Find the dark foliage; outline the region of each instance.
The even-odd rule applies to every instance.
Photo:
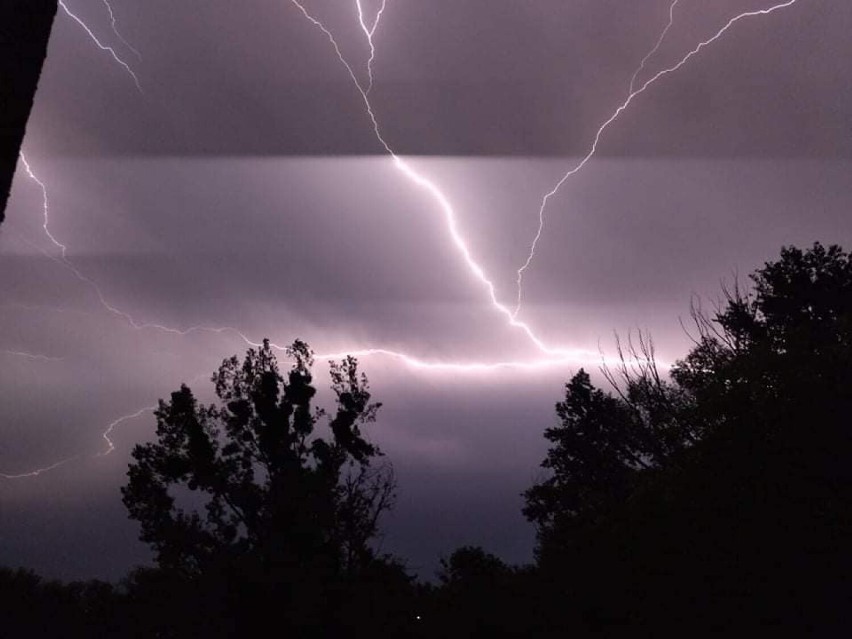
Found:
[[[548,594],[572,598],[585,628],[671,624],[694,633],[746,625],[836,629],[843,620],[852,585],[852,554],[847,545],[852,529],[852,259],[838,247],[825,248],[818,244],[807,251],[785,248],[778,262],[768,263],[753,276],[754,292],[727,291],[725,302],[712,318],[694,308],[698,336],[693,350],[671,370],[672,384],[660,382],[647,343],[627,351],[639,364],[624,361],[620,376],[607,374],[617,389],[614,397],[592,387],[582,370],[566,387],[566,401],[556,408],[562,424],[545,432],[554,445],[543,464],[553,475],[527,491],[526,515],[539,525],[539,564]]]
[[[110,584],[99,581],[63,583],[43,579],[31,571],[22,569],[0,568],[0,637],[32,637],[47,638],[99,636],[120,636],[125,623],[125,598]]]
[[[132,576],[128,587],[137,600],[175,609],[162,617],[161,636],[183,636],[203,630],[209,636],[224,636],[257,630],[269,624],[305,636],[322,636],[354,628],[360,632],[400,623],[406,607],[369,616],[366,612],[387,591],[405,591],[409,580],[398,563],[376,555],[368,544],[378,531],[378,519],[392,504],[395,486],[389,467],[373,465],[381,453],[360,434],[359,425],[373,420],[379,405],[372,403],[366,378],[358,373],[354,357],[330,365],[336,408],[332,414],[313,407],[312,353],[304,343],[297,341],[287,350],[294,366],[283,376],[268,341],[260,349],[250,349],[242,363],[235,357],[225,360],[213,378],[219,405],[202,406],[185,385],[166,402],[161,401],[157,412],[157,441],[135,447],[123,498],[131,517],[141,523],[141,538],[155,549],[159,571],[141,571]],[[331,437],[321,437],[314,430],[319,421],[327,421]]]

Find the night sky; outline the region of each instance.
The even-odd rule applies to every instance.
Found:
[[[23,147],[34,175],[47,187],[50,235],[67,248],[67,263],[43,228],[42,190],[19,164],[0,240],[0,473],[17,476],[69,460],[37,476],[0,480],[0,564],[30,567],[47,576],[118,578],[149,557],[119,499],[131,447],[154,436],[150,407],[186,381],[203,399],[211,398],[210,375],[224,358],[248,348],[236,332],[193,331],[185,335],[153,328],[234,327],[256,342],[265,336],[282,345],[302,337],[320,354],[383,348],[431,363],[534,363],[546,356],[498,311],[452,241],[436,198],[398,171],[374,134],[361,96],[325,35],[290,1],[110,0],[118,30],[139,56],[114,32],[103,0],[66,0],[66,5],[136,72],[141,87],[60,8]],[[551,198],[536,256],[525,274],[524,305],[519,315],[549,347],[589,351],[586,367],[596,373],[601,352],[614,356],[614,332],[650,331],[662,361],[684,356],[691,342],[681,326],[694,295],[711,305],[724,281],[742,280],[786,244],[837,243],[852,248],[852,4],[843,0],[801,0],[767,15],[746,18],[633,100],[601,137],[596,155]],[[668,22],[670,0],[389,0],[375,33],[374,87],[368,95],[386,142],[452,201],[464,240],[503,304],[514,307],[516,274],[536,232],[541,197],[588,153],[598,129],[628,97],[631,77]],[[555,402],[581,361],[493,369],[423,368],[386,355],[363,355],[359,360],[383,409],[367,433],[393,463],[399,484],[398,507],[385,521],[382,549],[404,558],[411,569],[429,577],[441,556],[464,544],[479,544],[510,562],[530,561],[535,530],[521,517],[521,492],[539,476]],[[634,86],[678,61],[741,12],[770,8],[773,0],[678,1],[673,23]],[[305,0],[304,7],[327,27],[364,87],[369,49],[353,0]],[[111,454],[102,433],[116,418],[137,414],[114,427]],[[382,0],[361,0],[369,23]],[[326,372],[318,365],[317,384],[325,389]]]

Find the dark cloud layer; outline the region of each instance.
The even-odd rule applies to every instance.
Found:
[[[129,77],[60,14],[24,147],[49,191],[52,230],[80,272],[97,282],[106,299],[138,320],[178,327],[228,325],[284,343],[301,336],[321,352],[383,346],[435,361],[530,359],[537,353],[518,331],[509,330],[451,244],[440,210],[378,153],[360,104],[327,42],[286,3],[112,1],[124,35],[142,51],[142,61],[120,48],[138,71],[146,94],[138,96]],[[693,295],[715,296],[721,279],[748,273],[788,243],[837,242],[852,247],[848,18],[845,2],[808,2],[743,25],[635,104],[605,138],[600,155],[552,201],[536,259],[526,277],[524,317],[550,344],[612,352],[612,331],[650,329],[665,361],[683,355],[690,342],[679,325]],[[632,72],[666,21],[667,2],[441,1],[391,0],[377,36],[375,103],[389,140],[404,152],[432,155],[411,162],[441,184],[458,211],[460,228],[504,301],[513,299],[515,270],[525,259],[540,199],[591,140],[597,124],[624,95]],[[131,447],[154,434],[149,413],[120,424],[113,435],[117,451],[104,458],[103,430],[112,420],[150,405],[184,382],[209,395],[207,377],[223,358],[246,348],[233,334],[193,333],[184,337],[151,329],[137,330],[102,308],[93,289],[49,257],[59,255],[42,232],[40,189],[19,170],[0,237],[0,473],[24,472],[74,455],[80,458],[33,479],[0,482],[0,564],[20,564],[63,577],[118,576],[148,556],[118,499]],[[530,560],[533,532],[520,515],[521,493],[538,475],[554,405],[574,367],[479,374],[417,370],[385,357],[363,357],[361,362],[384,409],[369,433],[396,466],[401,495],[382,544],[428,576],[439,557],[462,543],[479,543],[513,561]],[[768,2],[683,2],[660,62],[673,60],[740,10],[767,6]],[[367,52],[356,31],[354,7],[314,2],[361,71]],[[101,2],[68,2],[112,44]]]

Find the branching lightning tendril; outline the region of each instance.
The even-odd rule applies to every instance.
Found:
[[[142,59],[140,52],[128,42],[118,29],[116,18],[109,0],[103,0],[103,2],[106,7],[110,17],[111,25],[113,32],[126,47],[140,60]]]
[[[658,72],[645,82],[637,89],[632,90],[626,99],[599,128],[596,133],[589,151],[574,168],[567,172],[543,198],[538,212],[538,228],[531,246],[527,259],[517,272],[517,303],[514,316],[520,311],[522,300],[523,273],[528,269],[535,256],[536,247],[541,238],[544,227],[545,211],[549,201],[560,189],[565,182],[580,171],[596,153],[599,142],[603,133],[629,106],[635,98],[643,93],[658,80],[678,70],[703,49],[719,39],[736,23],[747,18],[769,14],[781,9],[794,5],[798,0],[788,0],[785,2],[776,4],[766,9],[744,12],[732,18],[710,38],[702,41],[675,64]]]
[[[367,39],[370,51],[370,55],[367,62],[368,82],[366,93],[369,94],[372,89],[373,81],[372,65],[376,54],[373,37],[386,7],[387,0],[383,0],[371,27],[368,27],[365,21],[364,12],[362,7],[361,0],[356,0],[356,5],[358,13],[359,23]]]
[[[665,38],[673,23],[674,17],[674,9],[680,0],[674,0],[669,8],[669,16],[668,21],[652,49],[644,56],[639,65],[632,75],[629,86],[628,93],[632,93],[637,79],[640,74],[644,69],[647,63],[660,48]]]
[[[122,59],[112,47],[103,44],[97,37],[84,21],[70,10],[63,0],[59,0],[58,4],[68,16],[74,20],[85,31],[89,37],[100,49],[109,53],[116,63],[123,67],[126,72],[132,77],[138,91],[142,94],[142,89],[138,77],[131,67]],[[109,13],[112,15],[111,8]]]

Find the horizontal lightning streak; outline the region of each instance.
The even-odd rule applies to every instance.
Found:
[[[81,455],[77,455],[61,460],[51,465],[26,472],[17,474],[12,474],[0,473],[0,478],[11,480],[36,477],[60,467],[72,461],[79,459]]]
[[[35,353],[32,353],[24,351],[3,349],[4,350],[0,350],[0,354],[3,354],[32,360],[53,362],[62,361],[62,358]]]
[[[642,84],[639,88],[632,91],[626,99],[600,127],[596,133],[590,150],[574,168],[567,172],[543,198],[540,206],[538,215],[539,221],[538,228],[525,263],[517,271],[517,286],[518,296],[514,316],[520,311],[522,296],[523,273],[530,265],[534,258],[537,245],[541,237],[544,226],[544,213],[549,201],[567,180],[580,171],[595,154],[602,134],[621,114],[632,102],[639,95],[661,78],[678,70],[703,49],[720,38],[736,23],[747,18],[769,14],[781,9],[794,5],[798,0],[788,0],[765,9],[745,12],[732,18],[710,38],[701,42],[675,64],[658,72]]]

